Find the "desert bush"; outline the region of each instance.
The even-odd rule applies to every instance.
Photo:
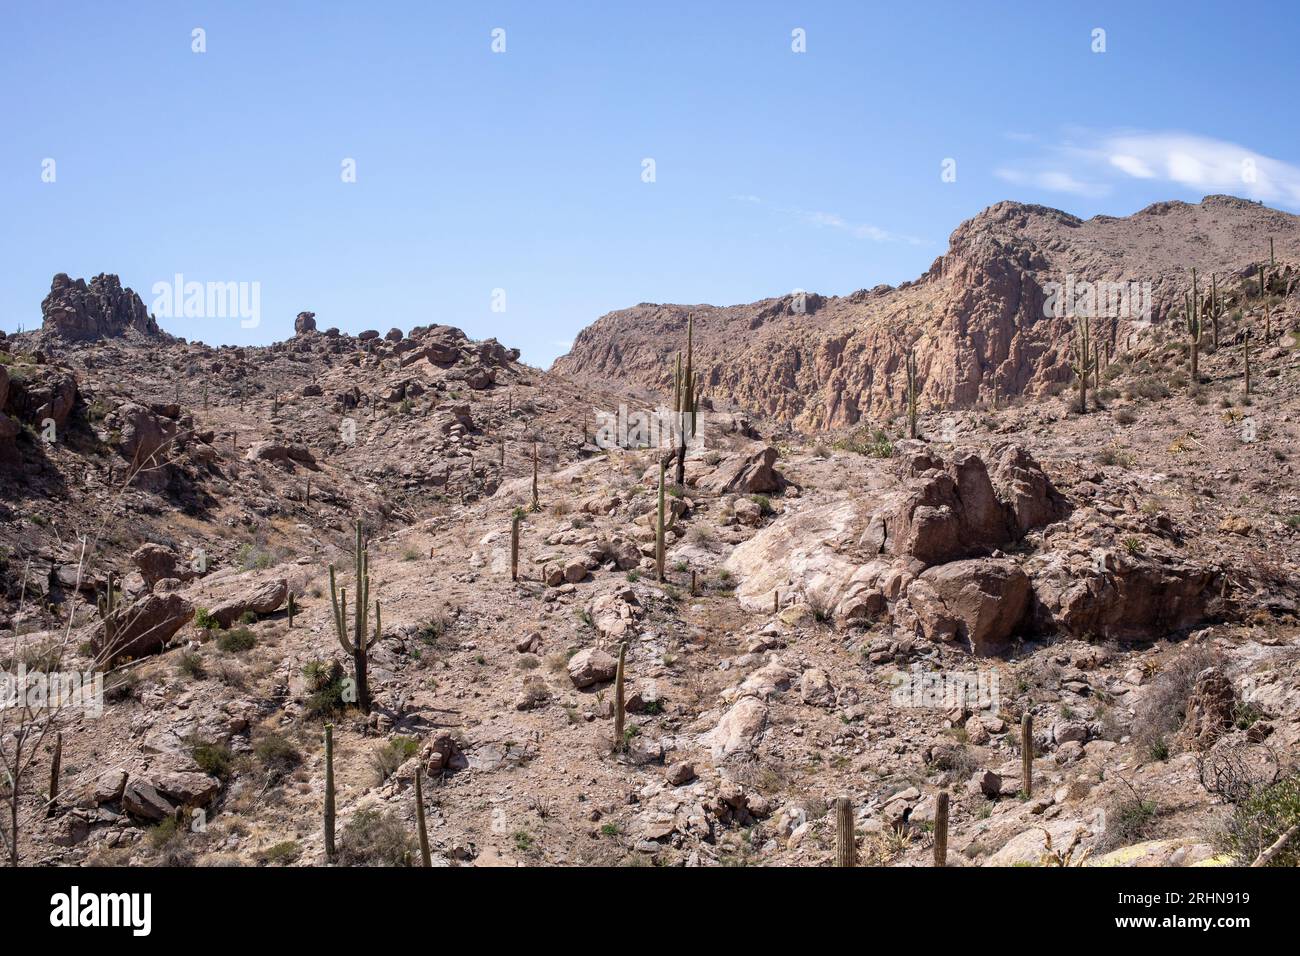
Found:
[[[257,643],[256,638],[251,631],[244,627],[240,627],[222,633],[217,640],[217,647],[224,652],[235,653],[241,653],[252,649]]]
[[[260,737],[255,743],[253,748],[254,754],[272,781],[278,781],[299,766],[302,760],[301,754],[295,745],[278,733],[269,733]]]
[[[371,762],[381,786],[407,760],[416,755],[419,750],[419,741],[415,738],[403,736],[396,736],[376,749],[371,758]]]
[[[1182,726],[1188,702],[1194,688],[1197,676],[1202,670],[1221,663],[1221,656],[1210,648],[1191,647],[1185,649],[1170,661],[1158,676],[1137,707],[1134,722],[1134,742],[1139,748],[1157,759],[1164,759],[1168,756],[1171,738]]]
[[[1270,785],[1259,789],[1247,799],[1238,805],[1216,841],[1221,850],[1231,855],[1238,864],[1249,865],[1292,827],[1300,823],[1300,773],[1294,773]],[[1275,867],[1295,868],[1300,865],[1300,836],[1293,836],[1267,865]]]
[[[372,810],[359,810],[342,829],[338,858],[341,864],[347,866],[402,867],[411,865],[415,855],[415,849],[408,828],[391,813]]]

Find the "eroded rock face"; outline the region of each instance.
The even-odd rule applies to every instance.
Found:
[[[1011,543],[1035,527],[1061,517],[1066,505],[1032,457],[1022,448],[1010,444],[993,450],[998,464],[998,487],[993,483],[983,459],[970,450],[959,450],[944,464],[928,448],[905,454],[900,466],[904,475],[911,475],[905,488],[871,520],[862,545],[890,555],[912,557],[926,565],[935,565],[987,551]]]
[[[50,293],[42,303],[43,327],[68,340],[80,341],[119,336],[130,330],[146,336],[158,337],[163,334],[137,294],[129,288],[123,289],[117,275],[99,274],[88,283],[83,279],[73,280],[61,272],[54,277]]]

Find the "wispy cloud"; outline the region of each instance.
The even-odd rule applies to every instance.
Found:
[[[1063,142],[1042,148],[1038,154],[1001,165],[994,174],[1006,181],[1052,191],[1088,195],[1106,195],[1118,184],[1134,180],[1170,183],[1198,193],[1225,192],[1292,207],[1300,207],[1300,166],[1270,157],[1237,143],[1184,132],[1115,131],[1102,133],[1076,130]]]
[[[735,195],[732,200],[764,206],[784,215],[790,216],[807,225],[819,228],[828,228],[844,232],[854,238],[880,242],[895,242],[916,245],[926,245],[926,240],[895,233],[873,224],[849,221],[837,213],[822,211],[814,211],[771,204],[754,195]]]

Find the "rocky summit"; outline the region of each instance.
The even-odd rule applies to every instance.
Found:
[[[351,334],[330,326],[328,302],[297,313],[291,339],[260,347],[216,347],[169,336],[116,276],[54,277],[39,329],[0,338],[0,654],[8,680],[0,749],[19,773],[0,795],[5,853],[24,865],[443,865],[1205,865],[1296,860],[1269,806],[1285,804],[1300,736],[1300,291],[1296,217],[1228,196],[1085,220],[1042,207],[1000,202],[957,228],[945,253],[917,281],[835,297],[798,293],[739,307],[641,305],[597,319],[549,372],[523,364],[516,349],[439,322]]]

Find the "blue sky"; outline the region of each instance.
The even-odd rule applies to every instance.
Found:
[[[522,348],[525,360],[545,366],[599,314],[643,301],[730,304],[806,289],[833,295],[913,278],[942,253],[952,228],[987,205],[1008,198],[1054,205],[1079,215],[1127,214],[1153,201],[1227,191],[1300,212],[1300,130],[1285,102],[1299,86],[1295,53],[1300,21],[1286,4],[998,2],[489,3],[170,2],[7,4],[0,41],[0,328],[34,327],[52,275],[116,272],[152,306],[155,282],[259,282],[260,324],[245,329],[238,318],[159,318],[168,331],[213,343],[265,343],[288,336],[299,310],[349,331],[443,322]],[[193,29],[205,30],[207,52],[192,52]],[[505,53],[492,52],[493,29],[505,29]],[[1105,29],[1105,53],[1093,53],[1093,29]],[[806,53],[792,51],[794,29],[806,31]],[[956,182],[941,181],[946,158],[956,160]],[[344,159],[356,161],[356,182],[342,181]],[[654,159],[654,182],[643,181],[644,159]],[[41,181],[47,158],[55,160],[53,182]]]

